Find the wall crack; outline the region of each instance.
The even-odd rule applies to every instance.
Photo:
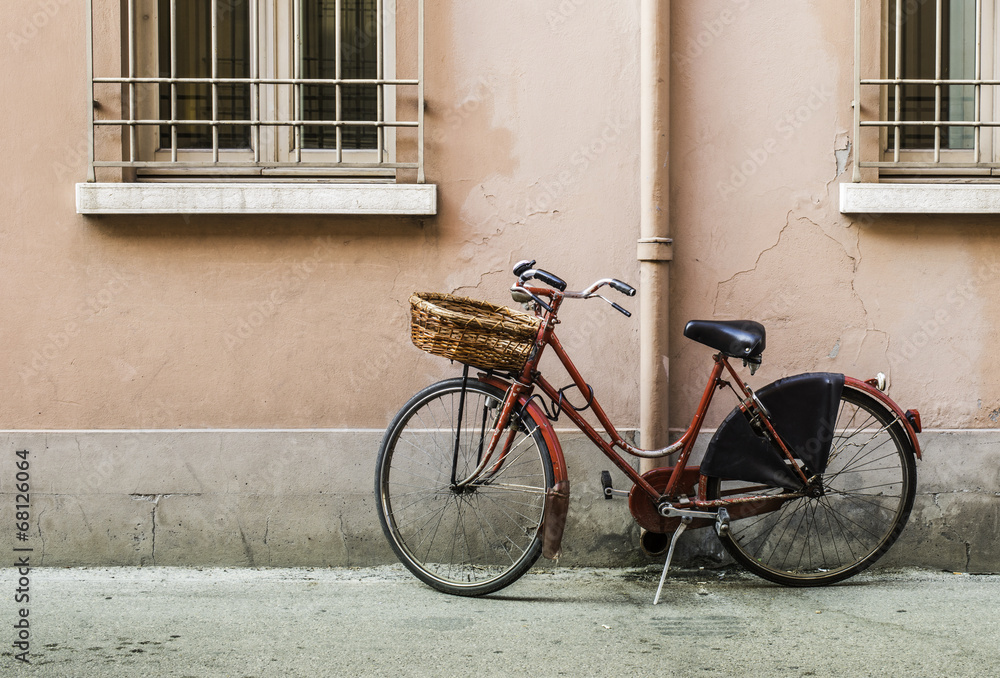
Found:
[[[248,566],[252,568],[256,566],[251,546],[247,538],[241,522],[237,521],[240,536],[245,556],[248,562]]]
[[[263,541],[266,549],[268,566],[272,566],[272,556],[270,546],[268,542],[269,533],[270,515],[265,518],[265,530],[263,538]]]
[[[43,517],[47,510],[42,507],[39,511],[38,516],[37,528],[39,540],[41,541],[41,553],[39,559],[39,565],[44,567],[45,549],[45,539],[41,527]]]
[[[941,494],[954,494],[958,492],[936,492],[931,495],[934,505],[941,511],[941,521],[945,531],[954,535],[956,541],[964,545],[965,559],[964,571],[969,573],[971,564],[971,544],[968,540],[964,539],[958,531],[949,525],[944,508],[940,505],[938,499]]]
[[[474,290],[479,289],[482,285],[486,276],[500,274],[504,274],[505,270],[501,269],[499,270],[491,270],[480,274],[478,282],[474,285],[463,285],[453,288],[450,293],[455,294],[462,290]]]
[[[344,517],[341,513],[339,520],[339,528],[340,536],[344,549],[345,559],[348,567],[351,566],[350,551],[348,545],[347,535],[344,524]]]
[[[156,513],[160,499],[176,496],[200,496],[201,493],[173,493],[161,494],[139,493],[130,493],[128,496],[135,501],[144,501],[152,504],[151,515],[151,529],[150,533],[151,547],[150,557],[152,565],[156,566],[156,558],[155,554],[156,544]]]
[[[784,225],[779,232],[777,238],[773,244],[759,252],[752,267],[735,273],[727,279],[717,282],[716,287],[716,294],[713,303],[713,315],[717,314],[720,290],[726,285],[734,281],[738,276],[755,272],[760,263],[761,259],[767,252],[778,247],[785,232],[789,228],[791,221],[792,210],[789,210],[786,215],[786,220]]]

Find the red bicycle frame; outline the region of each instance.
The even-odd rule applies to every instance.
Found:
[[[754,394],[739,377],[723,354],[714,356],[715,364],[691,424],[677,442],[660,450],[645,450],[631,445],[619,434],[555,334],[556,317],[564,295],[553,289],[525,287],[528,292],[549,298],[551,309],[540,313],[542,320],[536,340],[536,347],[520,374],[511,384],[501,412],[480,465],[461,485],[472,482],[483,474],[498,446],[501,451],[494,468],[502,463],[510,444],[509,439],[501,446],[500,441],[517,404],[527,402],[536,386],[555,403],[564,399],[559,391],[536,370],[545,348],[550,346],[581,393],[587,396],[586,408],[591,409],[610,438],[610,443],[573,407],[562,409],[574,424],[656,505],[678,495],[690,456],[716,389],[729,383],[722,379],[723,370],[727,371],[744,398],[740,408],[753,413],[755,409]],[[616,448],[632,456],[658,458],[680,453],[666,486],[662,493],[641,475],[617,452]],[[774,500],[775,495],[709,501],[705,499],[704,488],[700,487],[697,497],[684,506],[696,508],[713,508],[738,503],[758,502],[763,499]],[[809,481],[796,463],[791,452],[766,417],[761,416],[762,424],[805,484]],[[799,494],[787,494],[789,498]]]
[[[736,496],[707,500],[706,478],[699,473],[699,467],[687,465],[716,390],[729,385],[741,400],[738,407],[747,416],[758,423],[790,464],[789,468],[808,489],[810,481],[760,405],[753,392],[738,375],[726,355],[719,353],[713,357],[714,365],[691,423],[677,442],[658,450],[647,450],[631,445],[617,431],[591,389],[568,355],[555,333],[558,311],[564,298],[578,293],[564,293],[554,289],[523,286],[527,293],[550,300],[545,309],[536,304],[536,313],[542,321],[537,334],[534,351],[521,371],[510,384],[495,378],[488,381],[507,387],[507,395],[479,467],[459,485],[471,483],[501,467],[510,447],[510,434],[501,446],[500,441],[518,405],[525,407],[532,406],[531,418],[541,427],[547,440],[555,441],[555,434],[547,420],[530,401],[536,386],[616,465],[649,500],[648,510],[663,516],[710,510],[726,507],[734,519],[776,510],[786,501],[803,495],[807,489],[776,494],[755,494],[752,488],[742,487]],[[584,408],[560,407],[565,397],[536,369],[544,351],[549,345],[586,401]],[[921,456],[913,425],[897,405],[871,384],[847,377],[845,382],[868,393],[891,409],[902,423],[917,457]],[[619,452],[642,458],[660,458],[679,453],[664,486],[661,479],[668,469],[658,469],[640,475]],[[560,448],[556,445],[553,461],[557,484],[568,493],[568,477]],[[580,413],[590,408],[611,441],[606,440]],[[687,496],[696,473],[698,478],[695,497]],[[485,471],[499,446],[500,453],[489,472]],[[633,516],[641,523],[640,516],[633,507]],[[663,512],[664,507],[680,511]],[[731,381],[723,379],[725,372]],[[662,490],[652,484],[652,478]]]

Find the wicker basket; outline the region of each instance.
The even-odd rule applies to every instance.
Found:
[[[433,354],[484,369],[518,371],[523,368],[532,350],[541,322],[539,318],[504,307],[477,300],[444,294],[415,293],[410,297],[411,313],[411,339],[418,348]]]

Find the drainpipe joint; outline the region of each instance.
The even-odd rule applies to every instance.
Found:
[[[673,259],[672,249],[673,241],[671,238],[660,237],[640,238],[637,244],[637,257],[639,261],[649,261],[653,262],[670,261]]]

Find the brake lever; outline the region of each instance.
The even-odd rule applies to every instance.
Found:
[[[510,289],[511,295],[513,300],[518,303],[527,303],[531,300],[538,304],[547,311],[552,312],[552,307],[539,297],[521,286],[515,283]]]
[[[591,298],[599,298],[610,304],[613,308],[621,313],[626,316],[630,318],[632,314],[627,310],[616,303],[599,294],[592,293],[584,297],[588,299]]]
[[[613,308],[620,312],[627,317],[631,318],[631,313],[616,303],[614,302],[609,302]]]

